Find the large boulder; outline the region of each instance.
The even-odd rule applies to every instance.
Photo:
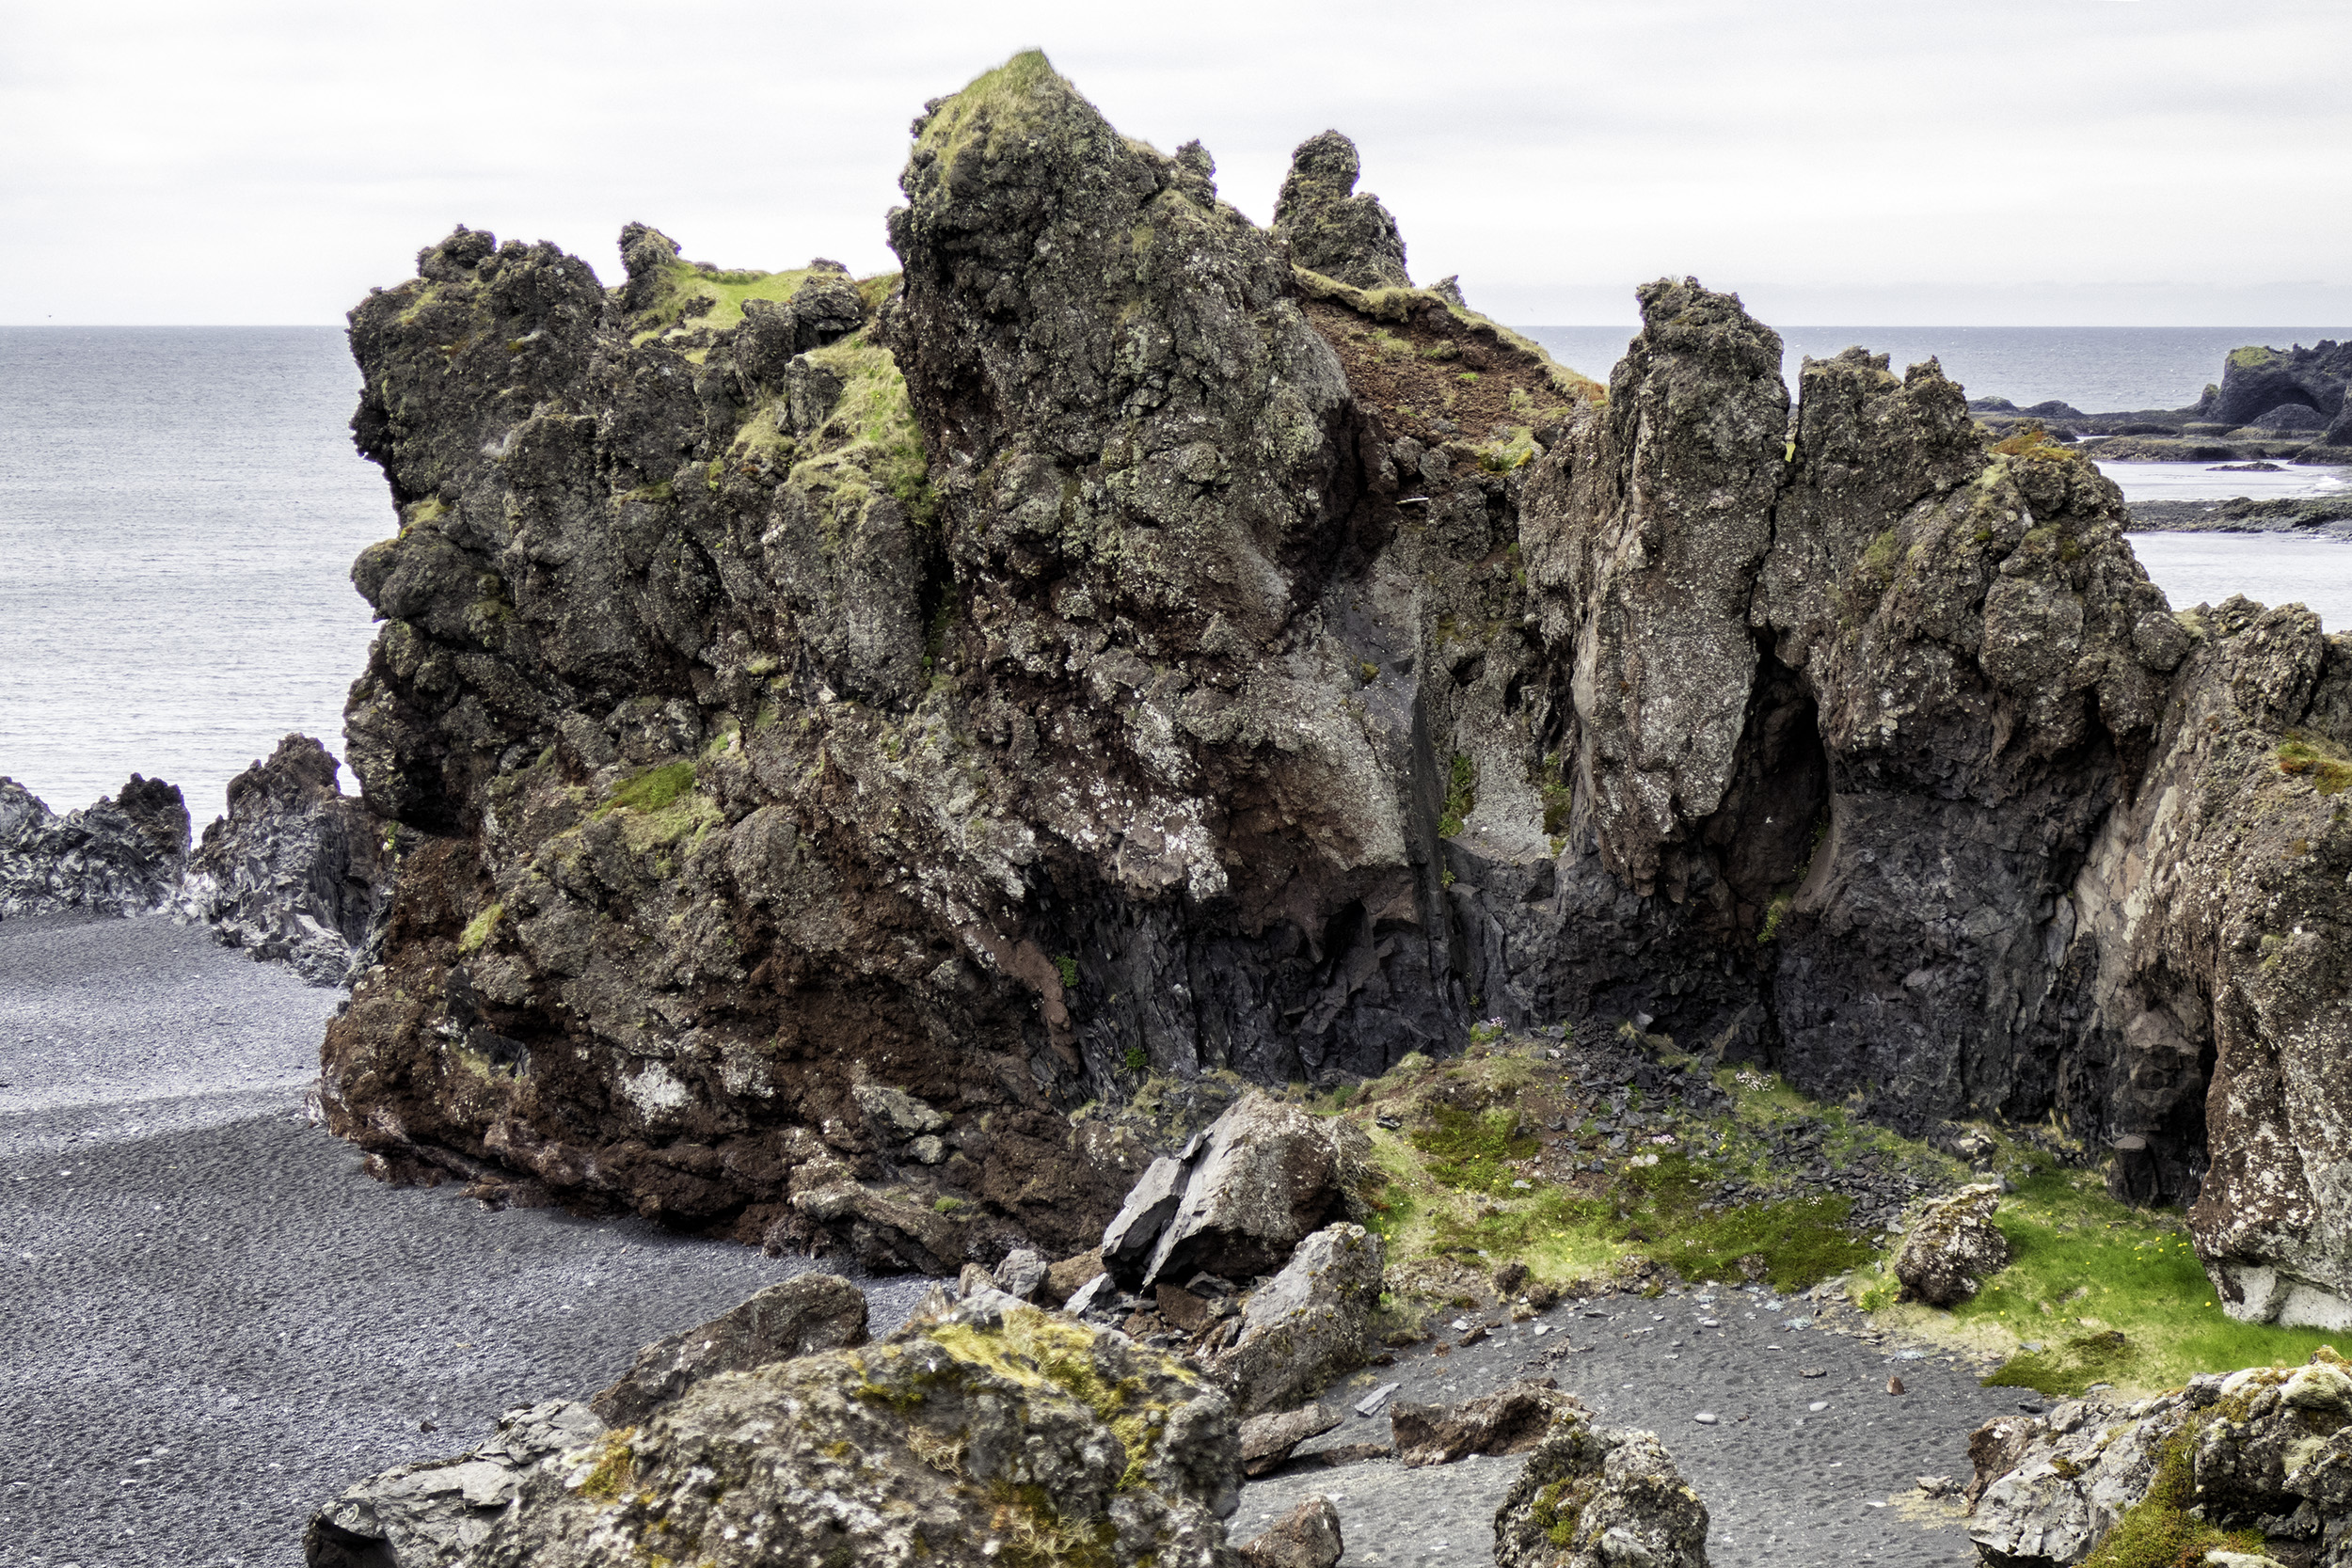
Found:
[[[553,1400],[502,1415],[491,1438],[455,1458],[407,1464],[353,1485],[319,1511],[307,1526],[303,1544],[307,1568],[469,1568],[495,1524],[514,1504],[524,1478],[564,1453],[596,1444],[606,1427],[585,1404]]]
[[[1370,1140],[1359,1126],[1343,1118],[1313,1116],[1300,1107],[1251,1090],[1175,1156],[1155,1160],[1105,1230],[1102,1247],[1104,1265],[1125,1284],[1146,1288],[1163,1279],[1181,1285],[1199,1271],[1236,1281],[1267,1274],[1281,1266],[1301,1241],[1328,1223],[1362,1210],[1358,1190],[1370,1169]]]
[[[1317,1402],[1293,1409],[1254,1416],[1240,1424],[1241,1459],[1246,1476],[1256,1477],[1281,1465],[1297,1445],[1338,1426],[1343,1418],[1342,1413]]]
[[[319,741],[305,736],[288,735],[266,761],[258,760],[229,783],[228,814],[206,827],[178,892],[176,907],[183,915],[210,924],[217,940],[264,959],[281,959],[315,985],[342,985],[389,902],[394,864],[394,838],[359,800],[342,795],[337,783],[339,765]]]
[[[1976,1295],[1983,1277],[2007,1266],[2011,1257],[2008,1242],[1994,1221],[2002,1190],[1995,1183],[1978,1183],[1927,1204],[1906,1235],[1892,1265],[1907,1297],[1947,1307]]]
[[[1704,1568],[1709,1516],[1704,1504],[1684,1481],[1658,1437],[1649,1432],[1595,1427],[1580,1412],[1560,1416],[1534,1451],[1495,1514],[1495,1563],[1502,1568]]]
[[[707,1378],[725,1371],[740,1371],[821,1351],[860,1346],[867,1339],[867,1302],[863,1291],[837,1275],[811,1274],[769,1286],[715,1319],[644,1348],[629,1370],[589,1402],[591,1410],[610,1426],[634,1426]]]
[[[179,788],[134,773],[121,792],[59,816],[15,781],[0,777],[0,918],[78,910],[107,915],[143,914],[168,906],[187,860],[190,820]]]
[[[2256,1530],[2295,1560],[2334,1568],[2352,1561],[2352,1380],[2341,1356],[2325,1347],[2304,1367],[2264,1367],[2193,1379],[2189,1385],[2121,1413],[2086,1401],[2061,1403],[2043,1420],[2001,1423],[2007,1429],[1981,1447],[2009,1466],[1984,1485],[1967,1531],[1986,1560],[2020,1568],[2062,1568],[2086,1560],[2129,1519],[2134,1541],[2165,1542],[2185,1560],[2229,1546],[2225,1532]]]
[[[874,1343],[708,1377],[639,1426],[616,1430],[534,1473],[469,1560],[470,1568],[586,1568],[661,1558],[727,1568],[782,1561],[931,1562],[949,1568],[992,1568],[1006,1561],[1216,1565],[1228,1552],[1223,1525],[1238,1500],[1235,1423],[1230,1402],[1181,1363],[994,1292],[982,1292]]]
[[[1363,1363],[1382,1283],[1382,1248],[1378,1238],[1357,1224],[1342,1223],[1313,1233],[1298,1245],[1288,1263],[1244,1304],[1239,1335],[1207,1362],[1212,1374],[1230,1389],[1244,1416],[1289,1408],[1324,1388],[1335,1377]]]

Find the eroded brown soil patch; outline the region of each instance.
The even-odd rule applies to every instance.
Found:
[[[1579,405],[1605,398],[1602,386],[1549,359],[1540,349],[1473,312],[1453,307],[1433,292],[1415,290],[1358,291],[1302,272],[1303,307],[1310,321],[1334,348],[1359,398],[1377,409],[1390,434],[1437,445],[1451,441],[1508,443],[1520,432],[1543,430],[1565,420]]]

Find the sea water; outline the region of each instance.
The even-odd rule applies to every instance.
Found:
[[[90,802],[138,771],[181,784],[199,825],[222,811],[226,781],[292,731],[314,735],[342,755],[341,709],[375,628],[347,578],[353,557],[397,524],[380,473],[353,451],[346,425],[360,387],[339,327],[263,328],[0,328],[0,767],[60,811]],[[1936,354],[1951,374],[2024,404],[2054,397],[2090,411],[2190,403],[2232,346],[2352,334],[2292,329],[1794,328],[1783,332],[1792,360],[1859,342],[1902,364]],[[2305,601],[2331,629],[2352,627],[2352,546],[2296,536],[2137,535],[2151,574],[2181,606],[2243,593],[2265,602]],[[2344,481],[2335,471],[2231,475],[2192,465],[2108,465],[2132,498],[2262,494]],[[1626,328],[1527,328],[1572,365],[1603,377],[1631,334]]]
[[[61,812],[117,791],[134,770],[181,784],[199,828],[223,810],[226,781],[294,730],[320,737],[341,757],[343,695],[365,663],[372,616],[347,580],[352,558],[397,525],[380,472],[354,451],[346,425],[360,387],[340,328],[0,328],[0,768]]]

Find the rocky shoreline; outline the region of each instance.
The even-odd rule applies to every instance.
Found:
[[[2054,441],[2096,443],[2085,448],[2103,462],[2289,463],[2334,467],[2352,465],[2352,414],[2344,396],[2352,378],[2352,344],[2324,341],[2309,348],[2297,343],[2286,351],[2252,344],[2229,352],[2220,382],[2208,385],[2198,404],[2183,409],[2088,414],[2055,400],[2021,408],[2008,399],[1993,396],[1971,399],[1970,409],[1999,438],[2039,429]]]
[[[2130,507],[2134,531],[2298,533],[2334,538],[2352,536],[2352,498],[2276,498],[2257,499],[2243,497],[2217,500],[2139,501]]]

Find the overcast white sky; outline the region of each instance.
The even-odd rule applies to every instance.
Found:
[[[1838,0],[1296,5],[1197,0],[1176,5],[707,3],[697,6],[253,0],[86,7],[0,1],[0,323],[333,323],[367,288],[410,276],[415,250],[461,220],[506,237],[555,240],[613,278],[619,225],[642,217],[721,265],[785,267],[822,253],[865,272],[893,266],[882,229],[917,107],[1023,47],[1038,44],[1123,130],[1168,150],[1197,135],[1217,158],[1222,194],[1263,223],[1294,144],[1335,125],[1362,145],[1366,180],[1400,217],[1417,279],[1459,273],[1473,304],[1517,323],[1630,322],[1634,281],[1692,272],[1777,323],[2313,325],[2352,320],[2352,8],[2339,0]]]

